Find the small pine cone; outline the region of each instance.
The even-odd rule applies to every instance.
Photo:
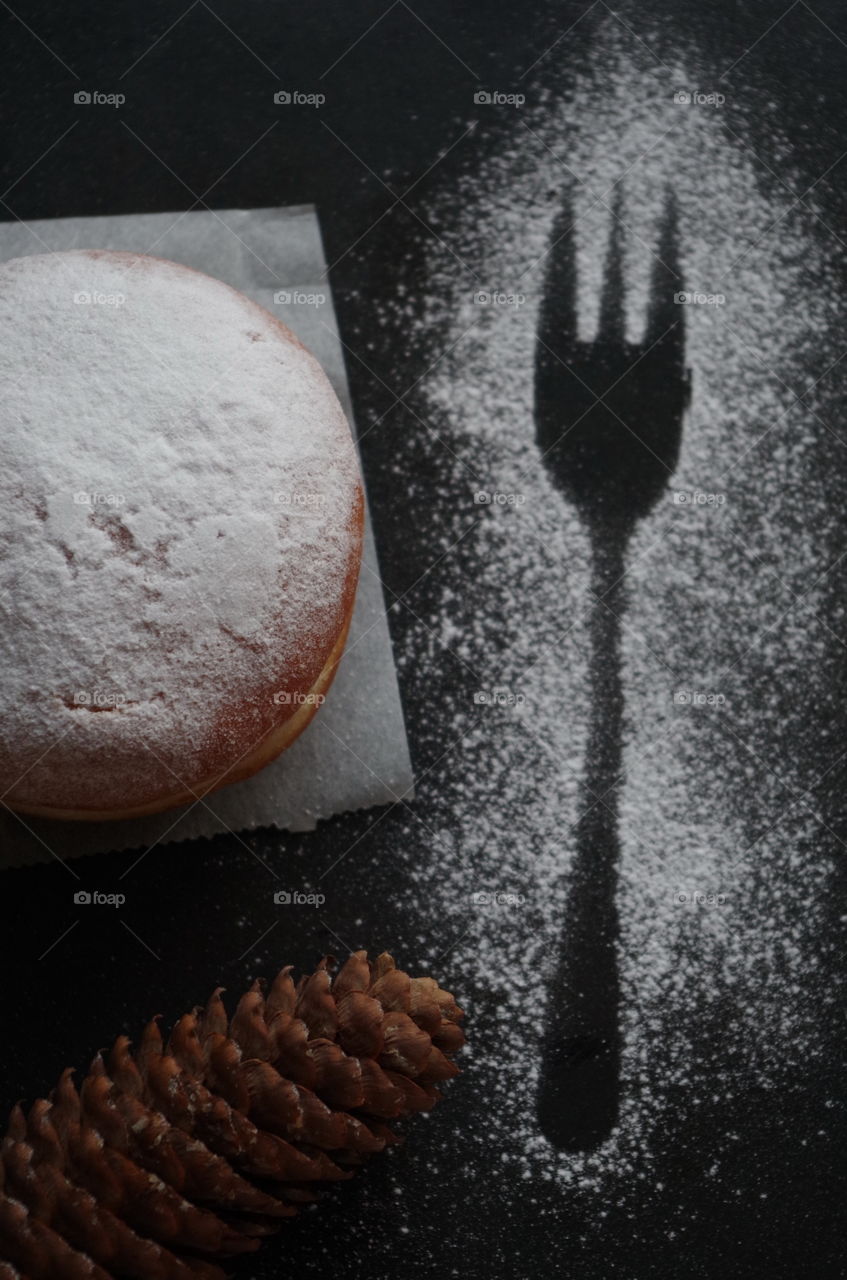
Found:
[[[98,1054],[78,1091],[67,1069],[49,1099],[13,1110],[0,1152],[0,1280],[108,1280],[112,1274],[139,1280],[223,1280],[225,1274],[213,1260],[252,1251],[326,1183],[351,1177],[356,1165],[399,1140],[386,1123],[432,1107],[441,1098],[436,1086],[459,1071],[449,1057],[463,1044],[462,1011],[432,978],[409,978],[386,953],[371,963],[363,951],[353,953],[333,978],[330,956],[296,985],[287,966],[267,989],[256,981],[229,1019],[218,988],[205,1006],[179,1019],[165,1044],[156,1019],[147,1024],[135,1055],[126,1036],[119,1037],[106,1058]]]

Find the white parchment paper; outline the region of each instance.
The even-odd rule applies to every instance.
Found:
[[[343,812],[390,803],[412,794],[412,772],[369,514],[366,521],[363,563],[347,648],[324,706],[292,747],[255,777],[223,789],[189,806],[144,819],[105,823],[57,823],[20,815],[0,806],[0,865],[12,866],[122,848],[148,848],[154,844],[273,826],[295,831],[313,830],[318,820]],[[194,267],[239,289],[288,324],[322,363],[352,424],[349,391],[328,281],[322,276],[326,266],[316,211],[310,206],[281,208],[89,217],[0,224],[0,260],[42,252],[83,248],[106,248],[148,253]]]

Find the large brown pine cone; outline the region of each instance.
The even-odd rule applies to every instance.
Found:
[[[287,966],[267,990],[257,980],[229,1020],[218,988],[206,1006],[180,1018],[165,1045],[156,1018],[148,1024],[134,1055],[127,1037],[119,1037],[107,1058],[99,1054],[78,1091],[67,1069],[49,1100],[37,1100],[26,1115],[19,1105],[12,1113],[0,1160],[0,1280],[108,1280],[111,1274],[146,1280],[221,1279],[225,1273],[210,1260],[252,1251],[324,1183],[347,1178],[364,1159],[398,1140],[387,1123],[433,1106],[440,1096],[436,1086],[459,1071],[449,1057],[463,1044],[458,1005],[432,978],[409,978],[386,953],[373,963],[359,950],[331,978],[331,957],[295,986]]]

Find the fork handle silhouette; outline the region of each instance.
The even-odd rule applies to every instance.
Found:
[[[621,777],[623,696],[620,665],[621,616],[625,607],[623,576],[628,530],[623,526],[614,531],[605,528],[592,534],[592,590],[596,600],[591,612],[590,659],[591,709],[574,857],[551,992],[555,993],[545,1016],[538,1104],[538,1118],[545,1136],[562,1150],[585,1150],[606,1138],[616,1122],[618,1106],[620,1058],[617,881],[619,838],[617,826],[617,792]]]

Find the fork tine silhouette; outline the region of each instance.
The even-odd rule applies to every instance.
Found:
[[[622,204],[622,191],[619,185],[615,193],[611,213],[611,228],[601,293],[598,331],[608,343],[623,345],[625,337],[624,270],[624,258]]]
[[[591,343],[577,341],[576,274],[572,212],[567,201],[556,222],[538,325],[535,376],[536,436],[553,484],[578,508],[591,542],[593,607],[589,625],[591,706],[575,848],[543,1041],[537,1118],[547,1139],[564,1150],[585,1150],[603,1141],[613,1129],[618,1114],[620,1063],[617,884],[619,859],[618,796],[622,778],[623,692],[621,678],[621,619],[626,607],[624,584],[626,550],[632,531],[665,492],[677,459],[689,386],[685,364],[684,312],[672,295],[681,289],[677,207],[668,192],[658,232],[658,254],[652,270],[644,338],[638,345],[626,341],[622,194],[619,187],[613,206],[596,338]]]
[[[552,338],[552,351],[566,359],[575,349],[578,331],[576,303],[576,248],[574,235],[575,217],[572,201],[565,196],[553,221],[550,246],[548,250],[545,286],[539,317],[538,332]],[[546,360],[549,355],[539,351],[537,358]]]

